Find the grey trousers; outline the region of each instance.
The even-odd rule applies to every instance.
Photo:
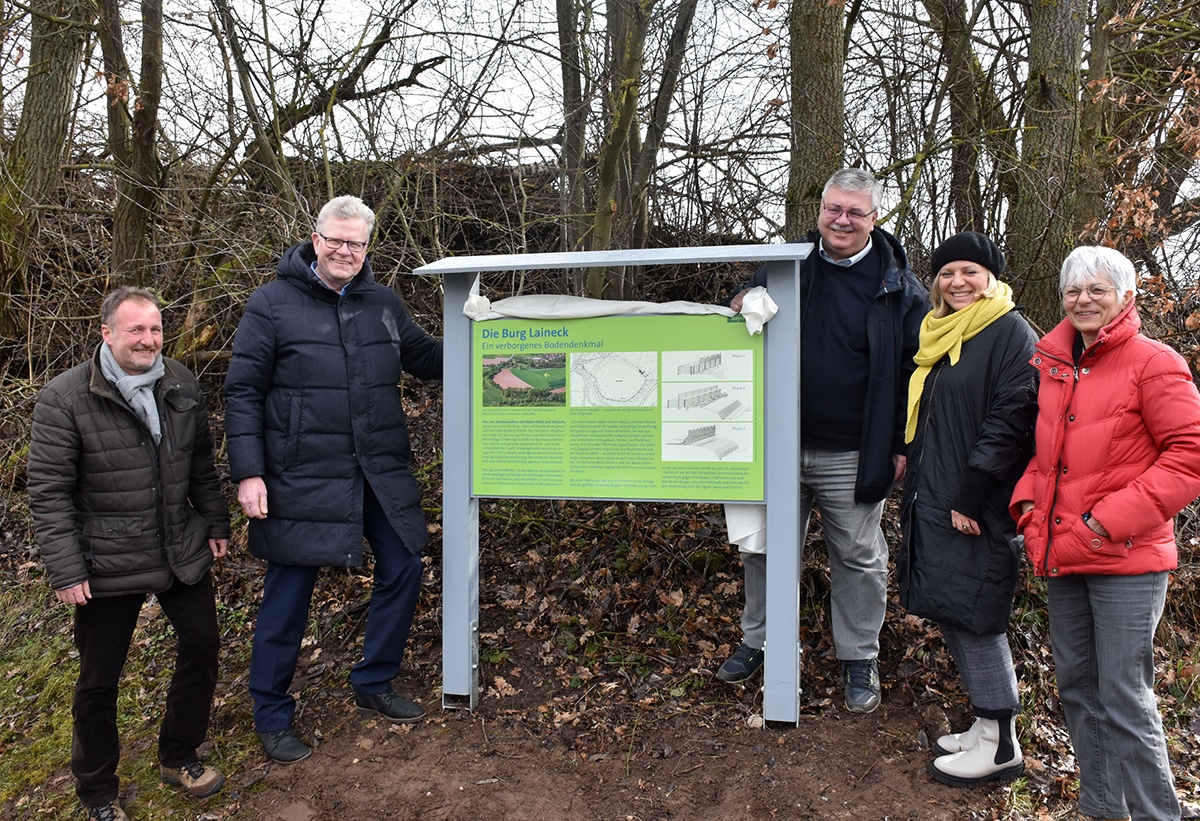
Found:
[[[943,637],[970,697],[970,702],[977,716],[997,719],[1014,715],[1021,710],[1014,665],[1007,634],[978,635],[946,624],[939,624]]]
[[[801,489],[798,504],[802,525],[800,537],[801,547],[806,539],[811,510],[814,503],[820,508],[830,567],[832,632],[838,658],[844,660],[876,659],[879,652],[879,634],[886,610],[887,545],[879,525],[884,503],[862,504],[853,501],[858,459],[858,452],[833,452],[801,448]],[[765,642],[767,568],[765,554],[742,553],[745,578],[744,586],[745,600],[741,623],[745,644],[760,650]]]

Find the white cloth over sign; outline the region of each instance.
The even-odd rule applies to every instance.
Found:
[[[753,335],[759,333],[765,323],[775,316],[778,310],[778,306],[763,287],[757,286],[749,290],[744,296],[740,313],[745,318],[748,332]]]
[[[724,508],[729,541],[737,545],[741,553],[766,554],[766,507],[762,504],[740,503],[725,503]]]
[[[598,317],[615,315],[716,314],[728,317],[734,316],[735,312],[726,306],[677,301],[663,303],[593,299],[563,295],[528,295],[505,298],[494,303],[479,293],[480,282],[477,276],[463,308],[463,314],[475,321],[510,318],[527,319],[553,319]],[[742,313],[746,320],[747,331],[752,335],[761,332],[763,324],[777,313],[777,307],[763,287],[755,287],[744,296]]]

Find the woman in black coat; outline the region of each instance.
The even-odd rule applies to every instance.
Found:
[[[1013,488],[1030,458],[1036,407],[1036,373],[1030,363],[1037,337],[1015,308],[1010,287],[995,278],[1004,269],[1004,256],[992,241],[980,233],[964,232],[947,239],[932,255],[931,311],[922,323],[917,368],[910,383],[907,431],[908,459],[901,513],[903,540],[897,561],[900,602],[910,613],[937,621],[969,696],[976,720],[968,731],[938,738],[931,773],[942,782],[961,787],[1018,777],[1025,770],[1014,727],[1020,704],[1011,653],[1006,634],[1018,577],[1020,555],[1007,505]]]

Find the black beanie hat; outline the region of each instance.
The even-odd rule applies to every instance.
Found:
[[[934,251],[931,258],[932,275],[936,277],[944,266],[950,262],[964,260],[974,262],[986,268],[998,278],[1005,267],[1005,259],[999,248],[984,234],[970,231],[953,235],[940,244]]]

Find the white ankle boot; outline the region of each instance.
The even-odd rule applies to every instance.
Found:
[[[981,719],[976,718],[968,730],[961,733],[956,733],[940,736],[934,744],[933,749],[934,753],[939,756],[948,755],[970,749],[976,746],[982,730]]]
[[[976,746],[959,752],[938,757],[931,766],[931,774],[940,782],[958,787],[972,786],[992,780],[1009,780],[1019,777],[1024,771],[1023,757],[1016,739],[1015,716],[1002,720],[982,718],[977,718],[977,724],[980,728]]]

